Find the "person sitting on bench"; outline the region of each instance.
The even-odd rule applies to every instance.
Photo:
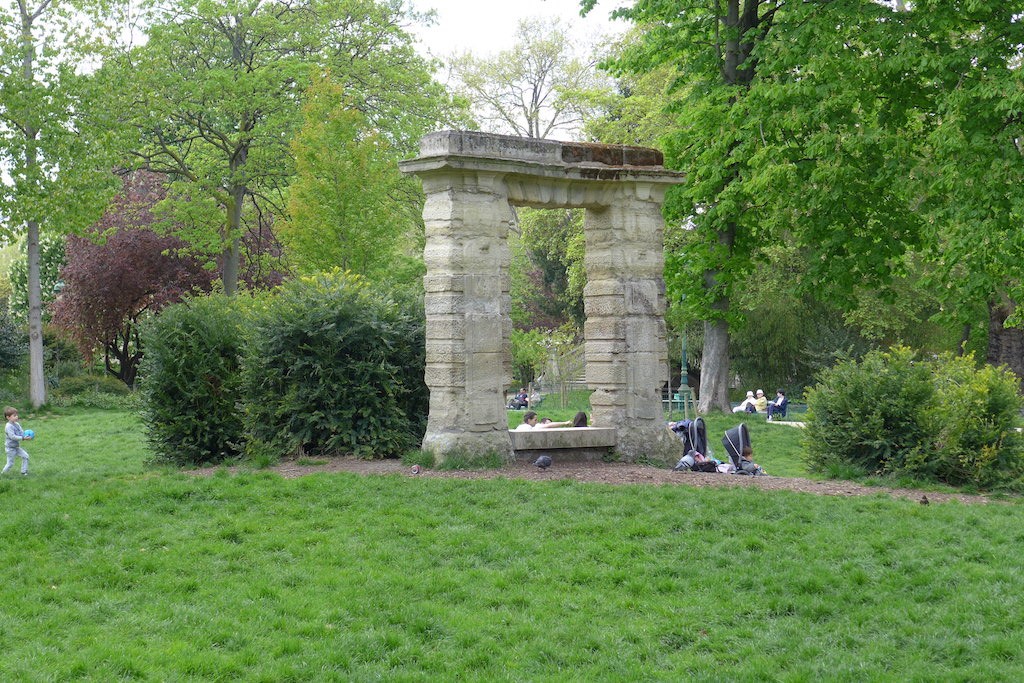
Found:
[[[778,416],[785,417],[787,413],[788,401],[783,390],[779,389],[775,400],[770,403],[767,408],[768,416],[768,421],[772,421],[774,416]]]

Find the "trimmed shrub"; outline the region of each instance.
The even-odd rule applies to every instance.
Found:
[[[990,487],[1019,479],[1022,473],[1021,438],[1013,429],[1021,408],[1016,377],[1008,371],[987,366],[977,370],[971,357],[957,358],[947,354],[930,361],[918,360],[910,349],[895,348],[888,352],[871,351],[860,362],[845,361],[819,374],[817,383],[807,394],[808,412],[805,442],[809,468],[819,471],[835,471],[852,468],[856,471],[898,475],[962,486]]]
[[[265,452],[268,446],[283,453],[353,453],[361,457],[398,456],[419,444],[426,426],[427,392],[424,382],[424,319],[421,300],[410,295],[385,297],[370,290],[360,278],[338,272],[288,282],[255,318],[246,349],[243,374],[246,433],[254,451]]]
[[[159,460],[180,465],[195,465],[215,463],[240,454],[242,441],[242,416],[240,408],[240,364],[246,299],[238,297],[211,296],[191,299],[166,309],[142,327],[143,346],[147,350],[140,370],[144,420],[148,438]]]
[[[123,382],[110,375],[81,374],[62,378],[59,383],[57,391],[66,396],[74,396],[87,393],[102,393],[114,395],[128,395],[131,391]]]

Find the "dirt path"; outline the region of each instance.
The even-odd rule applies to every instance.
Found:
[[[987,504],[995,501],[983,495],[923,492],[919,490],[871,487],[843,481],[824,481],[785,477],[752,477],[735,475],[674,472],[666,468],[620,463],[586,462],[563,462],[543,471],[524,462],[516,462],[500,469],[464,471],[428,470],[413,475],[411,468],[395,460],[366,461],[348,457],[307,459],[301,461],[284,461],[271,469],[287,479],[322,472],[349,472],[367,475],[397,474],[410,477],[468,479],[510,478],[536,481],[562,479],[609,484],[685,485],[699,487],[722,486],[745,486],[771,490],[786,490],[820,495],[853,496],[887,494],[894,497],[921,501],[926,495],[929,502],[946,502],[954,500],[969,504]],[[208,468],[194,471],[201,476],[211,474],[219,468]]]

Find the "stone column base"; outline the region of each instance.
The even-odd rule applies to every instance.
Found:
[[[482,459],[493,453],[498,455],[504,463],[510,463],[514,461],[515,457],[508,431],[504,430],[489,432],[455,432],[427,433],[424,438],[422,445],[423,450],[432,452],[435,456],[437,465],[442,464],[449,455],[459,455],[471,459]]]
[[[683,454],[680,441],[670,432],[665,425],[636,427],[622,426],[617,427],[618,438],[616,452],[621,459],[626,462],[649,462],[655,464],[674,465]]]

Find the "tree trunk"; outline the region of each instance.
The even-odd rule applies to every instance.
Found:
[[[37,408],[46,402],[46,394],[43,339],[42,331],[39,226],[36,221],[30,221],[27,225],[27,253],[28,275],[27,284],[30,375],[29,393],[32,406]]]
[[[726,318],[730,305],[728,294],[721,294],[711,307],[716,319],[705,322],[705,334],[697,412],[705,414],[713,410],[729,411],[728,390],[730,380],[728,323]],[[746,90],[753,79],[756,61],[750,56],[754,45],[754,36],[760,20],[758,14],[759,0],[728,0],[724,15],[718,18],[726,28],[726,40],[721,45],[725,53],[720,55],[722,83]],[[736,222],[729,222],[716,236],[726,263],[732,258],[737,229]],[[705,288],[711,292],[718,287],[718,270],[710,270],[705,273]],[[722,188],[739,181],[739,173],[733,169]]]
[[[989,321],[987,357],[987,362],[992,365],[1007,365],[1021,380],[1020,391],[1024,391],[1024,331],[1020,328],[1005,328],[1004,323],[1014,312],[1015,302],[1006,300],[1000,303],[989,303]]]
[[[704,348],[701,366],[699,398],[696,411],[701,414],[706,414],[714,410],[730,411],[728,399],[729,369],[729,356],[728,323],[723,320],[704,322]]]
[[[225,295],[230,296],[236,295],[240,271],[241,233],[241,219],[245,193],[245,187],[236,187],[231,190],[232,200],[227,212],[228,221],[226,238],[227,246],[222,254],[222,279]]]
[[[28,272],[27,285],[30,375],[29,391],[32,407],[38,407],[46,403],[46,394],[42,329],[39,229],[39,220],[28,220],[27,225],[27,258]],[[22,75],[26,84],[34,84],[35,47],[32,32],[33,22],[37,15],[29,15],[25,3],[19,3],[21,21]],[[27,125],[24,129],[25,143],[25,170],[29,178],[34,178],[38,164],[37,153],[38,131],[33,125]]]

